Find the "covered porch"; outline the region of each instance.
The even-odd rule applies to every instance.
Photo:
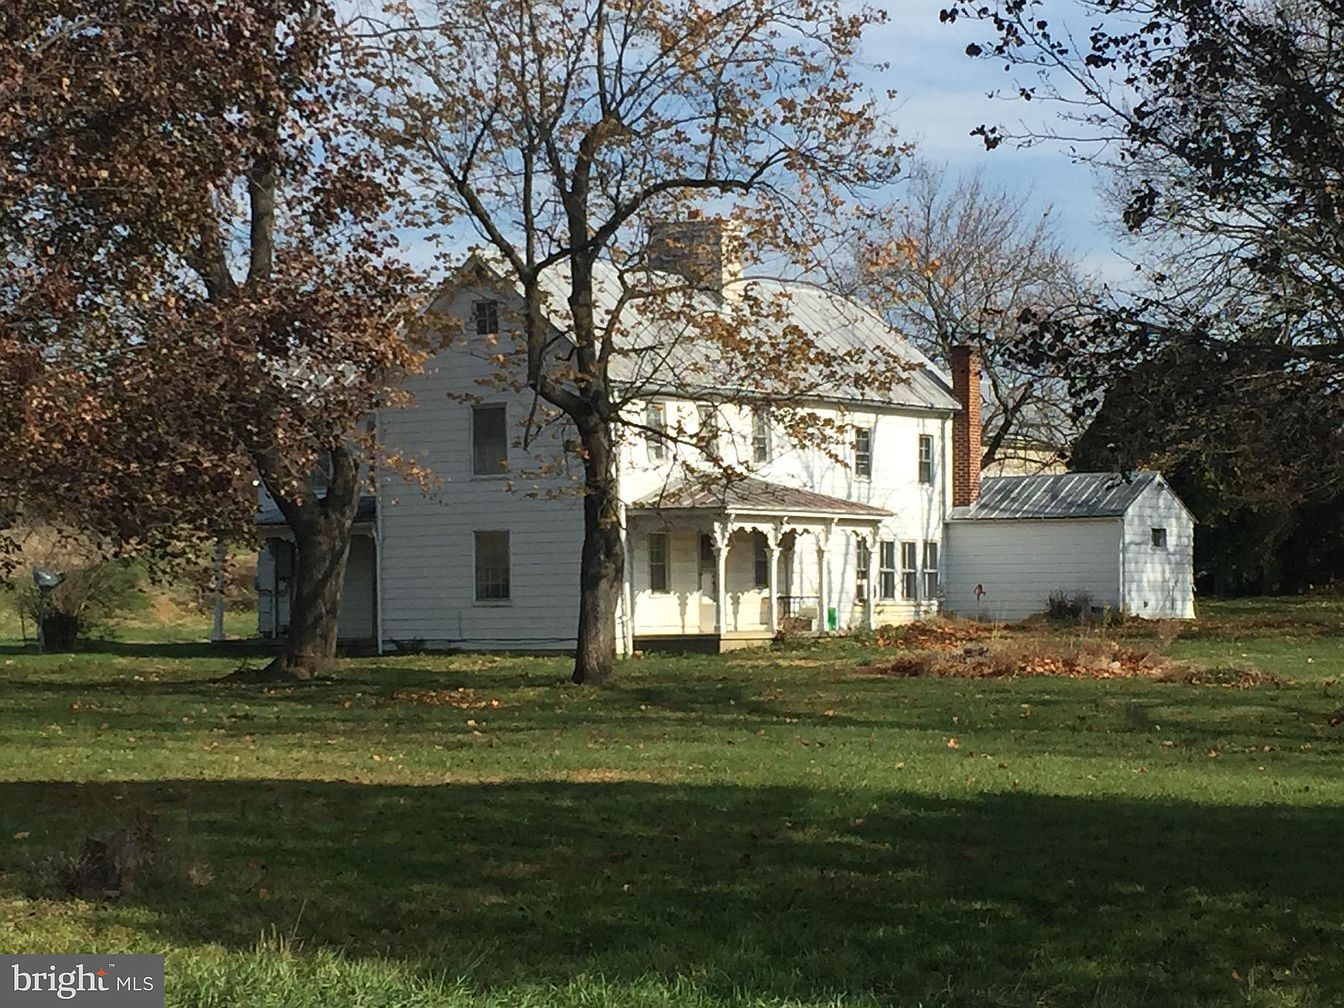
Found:
[[[876,543],[880,522],[891,513],[868,505],[754,479],[742,479],[725,487],[697,488],[685,485],[635,503],[627,510],[627,571],[620,637],[629,651],[664,650],[716,652],[772,641],[779,633],[819,634],[873,625]]]

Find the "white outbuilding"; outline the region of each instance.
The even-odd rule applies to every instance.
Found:
[[[1193,557],[1194,519],[1176,494],[1159,473],[1081,473],[983,478],[977,500],[951,510],[946,525],[945,609],[974,619],[1017,620],[1046,610],[1051,593],[1090,597],[1091,604],[1146,618],[1194,618]]]

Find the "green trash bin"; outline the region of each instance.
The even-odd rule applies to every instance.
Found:
[[[838,609],[835,607],[829,607],[827,611],[827,616],[826,627],[828,631],[834,631],[838,630]]]

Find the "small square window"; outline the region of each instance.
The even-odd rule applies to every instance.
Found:
[[[873,465],[872,447],[873,441],[873,432],[871,428],[859,428],[855,431],[854,454],[854,471],[856,479],[867,480],[872,479]]]
[[[1167,529],[1164,527],[1155,527],[1151,529],[1151,543],[1154,547],[1163,548],[1167,547]]]
[[[472,308],[475,333],[479,335],[497,334],[499,330],[498,302],[493,300],[474,301]]]

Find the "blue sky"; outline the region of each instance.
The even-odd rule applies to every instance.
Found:
[[[918,143],[918,155],[935,164],[945,164],[953,173],[981,170],[989,182],[1016,193],[1030,193],[1035,207],[1053,206],[1062,241],[1090,271],[1107,280],[1119,280],[1132,270],[1116,252],[1115,227],[1105,219],[1105,209],[1097,193],[1093,169],[1073,162],[1065,150],[1047,145],[1021,149],[1005,145],[987,152],[979,138],[967,135],[979,124],[1041,123],[1057,114],[1047,103],[987,98],[988,91],[1002,87],[1013,93],[1011,73],[1005,73],[1000,62],[966,57],[965,48],[969,41],[985,41],[991,34],[983,24],[964,21],[945,26],[937,16],[949,0],[884,0],[891,20],[866,36],[864,57],[868,63],[890,63],[888,71],[869,75],[873,88],[897,90],[895,122],[902,136]]]

